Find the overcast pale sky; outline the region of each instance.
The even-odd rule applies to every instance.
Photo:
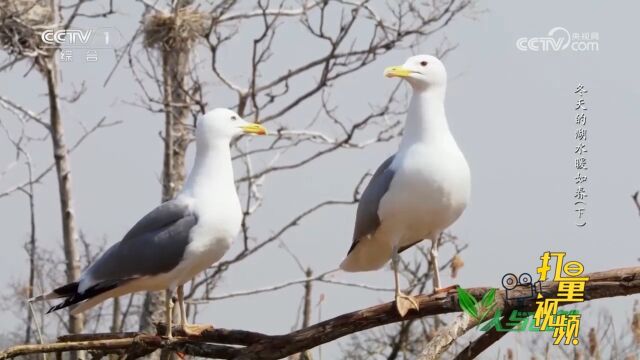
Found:
[[[640,124],[637,115],[640,52],[637,45],[639,3],[630,0],[617,2],[547,1],[505,1],[479,2],[480,14],[460,17],[430,41],[419,45],[418,53],[431,53],[444,37],[460,46],[443,60],[449,72],[447,114],[452,132],[466,156],[472,171],[472,197],[470,206],[451,230],[470,247],[463,254],[465,265],[456,281],[462,286],[499,286],[504,273],[534,272],[543,251],[566,251],[570,259],[582,261],[587,272],[637,265],[640,247],[637,237],[640,218],[629,195],[640,188],[640,170],[634,161]],[[77,104],[63,106],[70,142],[81,134],[76,122],[91,124],[104,116],[124,123],[97,133],[72,155],[73,182],[79,227],[94,242],[116,242],[141,215],[157,204],[160,197],[161,138],[162,117],[125,104],[139,92],[126,69],[120,67],[107,87],[101,86],[114,63],[112,54],[94,64],[76,63],[63,65],[63,83],[68,91],[84,80],[89,90]],[[321,199],[347,197],[364,172],[373,170],[398,146],[396,141],[324,158],[294,173],[270,177],[264,187],[267,201],[254,219],[267,236],[298,210],[307,208]],[[290,331],[303,288],[293,287],[278,292],[215,302],[201,309],[200,320],[222,327],[277,333]],[[317,213],[284,237],[286,244],[317,273],[337,267],[349,245],[356,207],[339,207]],[[401,63],[412,53],[398,49],[333,88],[335,102],[346,117],[356,117],[391,91],[395,81],[381,77],[384,67]],[[27,237],[28,208],[24,197],[18,194],[0,200],[4,246],[0,254],[0,282],[27,281],[28,266],[23,244]],[[272,245],[259,256],[247,259],[229,272],[216,294],[265,286],[303,277],[284,250]],[[579,229],[575,224],[575,90],[578,83],[585,84],[588,113],[588,168],[586,226]],[[324,295],[322,319],[392,299],[391,294],[318,283],[314,296]],[[518,38],[544,37],[556,26],[573,33],[598,33],[598,51],[520,51],[516,45]],[[27,67],[19,66],[0,74],[0,94],[36,110],[44,108],[43,83],[34,73],[24,78]],[[60,242],[59,219],[55,177],[50,175],[39,188],[37,206],[38,238],[42,246],[53,249]],[[625,329],[634,298],[595,301],[583,315],[583,330],[594,324],[602,308],[614,309],[617,330]],[[250,41],[237,41],[221,54],[222,68],[240,78],[247,62],[238,56],[251,47]],[[296,32],[284,32],[276,54],[283,67],[300,61],[300,40]],[[135,6],[101,23],[118,29],[127,39],[137,27],[141,6]],[[339,279],[388,287],[393,283],[390,270],[361,274],[338,273]],[[34,146],[34,162],[42,167],[50,162],[50,143]],[[4,139],[0,140],[0,170],[13,160],[12,148]],[[23,177],[17,169],[0,178],[0,191],[11,186]],[[221,93],[208,100],[213,107],[233,104],[231,94]],[[12,330],[17,324],[14,314],[3,312],[1,330]],[[314,110],[302,108],[287,117],[299,117],[303,125]],[[492,351],[514,345],[521,335],[512,334]],[[336,345],[327,345],[324,358],[333,358],[338,352]],[[242,244],[236,243],[230,253],[236,253]]]

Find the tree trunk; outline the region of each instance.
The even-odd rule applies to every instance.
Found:
[[[190,113],[189,98],[186,93],[186,77],[188,69],[189,49],[176,49],[165,47],[161,49],[163,82],[163,96],[165,119],[164,148],[163,157],[162,186],[162,202],[173,199],[182,188],[185,180],[185,157],[187,148],[189,144],[189,133],[186,127]],[[165,302],[164,292],[146,292],[140,323],[140,330],[151,333],[155,331],[154,322],[164,320]],[[154,353],[154,357],[160,356]]]
[[[32,171],[31,163],[30,159],[28,163],[29,175],[28,195],[30,214],[30,238],[27,246],[29,257],[29,282],[27,292],[27,298],[31,299],[34,295],[34,290],[36,274],[36,257],[37,253],[35,217],[35,210],[34,193]],[[33,316],[32,308],[29,303],[26,308],[27,314],[27,325],[25,333],[25,344],[31,343],[31,339]]]
[[[309,280],[305,282],[304,289],[303,303],[302,316],[302,324],[301,329],[307,328],[311,324],[312,306],[312,282],[311,278],[313,274],[311,268],[306,268],[305,275]],[[312,360],[311,350],[307,350],[300,353],[293,355],[288,358],[291,360]]]
[[[57,65],[54,53],[43,59],[43,70],[47,82],[50,118],[50,130],[52,141],[54,159],[59,189],[63,239],[63,248],[65,256],[66,283],[71,283],[78,280],[80,273],[79,259],[76,248],[76,240],[77,236],[75,216],[72,204],[72,188],[70,162],[64,136],[64,130],[59,109],[58,96]],[[71,334],[81,333],[83,329],[83,315],[69,315],[68,329]],[[74,352],[71,359],[75,357]]]

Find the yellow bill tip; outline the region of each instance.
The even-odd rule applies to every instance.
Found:
[[[390,66],[392,67],[387,67],[384,71],[384,76],[389,77],[387,78],[396,77],[406,77],[410,76],[411,72],[409,69],[405,68],[402,66]]]
[[[242,126],[242,130],[246,133],[253,134],[261,135],[265,135],[268,133],[267,132],[266,128],[259,124],[255,123],[253,123],[246,125]]]

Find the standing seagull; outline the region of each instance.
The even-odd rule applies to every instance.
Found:
[[[402,317],[412,308],[419,309],[415,298],[400,292],[398,269],[399,253],[425,239],[432,240],[431,255],[434,272],[434,287],[440,288],[437,260],[437,240],[442,232],[458,218],[466,207],[470,194],[470,171],[467,163],[448,128],[444,107],[447,78],[445,67],[437,58],[427,55],[412,56],[401,66],[388,67],[384,76],[404,78],[412,86],[413,91],[403,135],[398,151],[379,166],[363,193],[358,206],[352,245],[340,268],[346,271],[369,271],[379,269],[391,258],[395,277],[396,305],[398,311]]]
[[[183,284],[223,257],[240,229],[242,212],[235,186],[229,145],[232,138],[243,133],[266,134],[265,128],[258,124],[248,123],[233,111],[226,109],[214,109],[198,119],[196,130],[196,150],[195,163],[182,191],[175,198],[160,205],[137,222],[121,241],[112,246],[83,272],[78,282],[70,283],[41,296],[35,297],[30,301],[58,298],[65,298],[63,302],[51,308],[49,312],[70,306],[72,315],[82,312],[107,299],[138,291],[151,291],[166,290],[166,307],[167,337],[171,338],[172,291],[177,287],[181,326],[188,334],[197,332],[198,326],[187,324],[184,302]]]

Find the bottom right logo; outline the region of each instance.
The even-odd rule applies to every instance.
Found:
[[[537,269],[540,278],[534,283],[530,274],[524,273],[519,276],[508,272],[502,279],[502,285],[505,290],[505,300],[519,308],[527,303],[535,302],[536,308],[535,312],[512,310],[507,316],[497,305],[495,297],[497,289],[491,289],[485,293],[479,302],[465,289],[458,287],[457,291],[459,304],[462,310],[478,322],[479,330],[484,331],[493,330],[503,332],[514,331],[553,332],[554,344],[577,345],[579,341],[579,334],[581,314],[577,309],[562,310],[558,307],[573,303],[583,302],[584,298],[585,285],[589,278],[582,275],[584,271],[583,265],[577,261],[565,261],[566,252],[556,252],[546,251],[540,258],[542,264]],[[552,280],[558,285],[554,295],[551,288],[546,291],[548,296],[544,297],[543,288],[543,282]],[[553,275],[549,274],[553,268]]]

